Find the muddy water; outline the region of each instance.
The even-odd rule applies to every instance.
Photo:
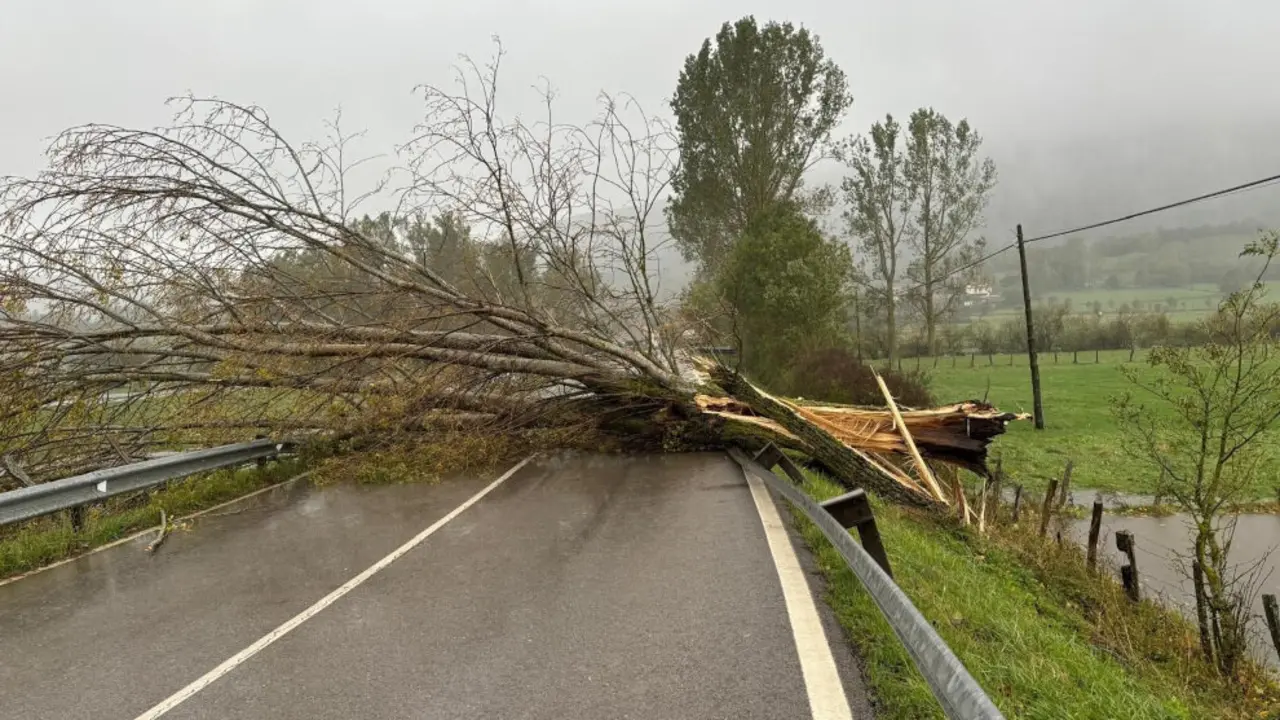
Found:
[[[1115,531],[1126,530],[1132,532],[1135,539],[1137,562],[1144,597],[1160,599],[1168,606],[1180,609],[1195,621],[1194,593],[1190,577],[1190,552],[1192,534],[1187,516],[1177,515],[1162,518],[1104,515],[1099,548],[1116,568],[1125,561],[1115,546]],[[1231,553],[1232,563],[1246,568],[1260,562],[1260,589],[1255,600],[1251,643],[1255,656],[1274,667],[1280,668],[1276,650],[1271,645],[1263,616],[1261,593],[1280,594],[1280,552],[1274,552],[1280,545],[1280,515],[1239,515],[1237,519]],[[1073,538],[1083,544],[1087,539],[1089,519],[1071,521],[1070,531]],[[1074,502],[1081,503],[1086,496],[1077,491]],[[1087,497],[1090,504],[1094,496],[1091,492]]]

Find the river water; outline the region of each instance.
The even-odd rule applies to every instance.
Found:
[[[1115,568],[1127,562],[1115,546],[1115,532],[1123,530],[1131,532],[1135,539],[1137,561],[1143,597],[1156,599],[1183,612],[1195,622],[1194,592],[1190,576],[1191,527],[1187,516],[1149,517],[1120,516],[1104,513],[1099,544],[1101,557],[1107,558]],[[1257,658],[1276,668],[1280,668],[1280,660],[1270,641],[1263,613],[1261,593],[1280,594],[1280,553],[1275,552],[1280,546],[1280,515],[1238,515],[1231,550],[1231,563],[1244,569],[1259,565],[1259,589],[1253,603],[1256,618],[1252,624],[1251,646]],[[1073,539],[1082,544],[1087,541],[1089,518],[1071,521],[1069,531]],[[1095,492],[1077,490],[1073,495],[1074,503],[1091,505]],[[1119,498],[1119,504],[1137,504],[1138,497]]]

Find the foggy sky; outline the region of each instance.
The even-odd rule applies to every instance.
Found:
[[[651,111],[664,113],[683,59],[724,22],[752,13],[760,20],[789,20],[812,29],[847,74],[855,103],[841,134],[860,132],[888,112],[904,118],[916,107],[929,104],[952,118],[967,117],[984,136],[1001,175],[988,216],[987,237],[1002,244],[1017,221],[1027,225],[1028,233],[1047,232],[1280,172],[1280,94],[1275,91],[1280,3],[1084,0],[1070,3],[895,0],[891,2],[787,1],[623,2],[474,0],[464,2],[244,0],[197,3],[151,0],[5,0],[0,10],[0,175],[38,171],[44,140],[68,126],[88,122],[151,126],[168,119],[165,97],[188,92],[263,105],[291,135],[316,136],[322,120],[340,105],[347,128],[368,128],[364,150],[382,153],[407,137],[420,109],[410,90],[418,83],[446,84],[460,52],[487,59],[496,33],[506,47],[504,111],[537,111],[530,84],[546,76],[560,93],[562,120],[589,120],[598,91],[629,92]],[[1280,186],[1156,219],[1165,226],[1246,218],[1280,221]],[[823,168],[818,180],[838,180],[838,168]]]

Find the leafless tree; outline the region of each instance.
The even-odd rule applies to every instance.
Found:
[[[352,157],[356,137],[335,121],[324,141],[297,144],[285,138],[264,109],[217,99],[182,97],[172,125],[151,131],[92,124],[66,130],[49,146],[49,167],[34,178],[5,178],[2,190],[0,365],[7,388],[0,406],[0,447],[20,455],[43,477],[98,463],[110,455],[108,436],[128,454],[191,432],[241,433],[248,428],[327,431],[520,417],[555,404],[643,387],[655,394],[691,395],[677,365],[674,316],[657,298],[651,264],[658,244],[648,222],[670,176],[673,143],[667,129],[629,102],[602,96],[598,120],[581,128],[556,122],[548,92],[545,117],[534,123],[503,119],[498,110],[499,55],[491,65],[463,64],[456,91],[423,86],[424,119],[394,157],[401,161],[382,183],[360,191],[348,178],[366,159]],[[393,218],[451,212],[474,230],[485,255],[461,278],[450,279],[407,243],[401,226],[359,220],[358,213],[377,205]]]
[[[353,178],[369,158],[355,154],[358,137],[335,120],[321,141],[296,143],[286,138],[263,108],[210,98],[180,98],[172,124],[152,131],[94,124],[65,130],[50,146],[48,168],[33,178],[3,178],[0,189],[0,456],[18,459],[38,481],[133,458],[154,447],[244,439],[248,433],[372,437],[443,425],[454,427],[576,426],[644,415],[659,435],[685,425],[715,432],[727,418],[767,429],[777,441],[805,448],[840,476],[919,505],[939,502],[913,479],[870,455],[905,452],[898,427],[884,411],[808,410],[771,398],[733,374],[720,384],[747,397],[746,404],[695,395],[696,372],[680,341],[709,320],[678,313],[659,299],[652,259],[668,239],[649,224],[678,162],[672,134],[629,99],[601,96],[599,117],[582,127],[560,123],[549,89],[538,121],[505,118],[498,101],[501,52],[488,64],[462,63],[455,88],[420,87],[424,115],[380,182],[363,188]],[[1013,416],[967,402],[907,416],[924,454],[982,471],[987,444]]]

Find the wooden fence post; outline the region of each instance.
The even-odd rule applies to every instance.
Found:
[[[1277,607],[1277,600],[1275,594],[1262,594],[1264,611],[1272,642],[1278,653],[1280,653],[1280,608]]]
[[[976,353],[971,353],[971,363],[970,367],[973,368],[975,367],[976,359]]]
[[[1055,506],[1061,508],[1066,505],[1069,495],[1069,488],[1071,480],[1073,468],[1073,460],[1069,458],[1067,462],[1059,489],[1059,496]]]
[[[1022,486],[1019,484],[1015,486],[1015,496],[1012,511],[1012,516],[1011,521],[1015,526],[1019,521],[1020,507],[1022,492]]]
[[[1002,501],[1002,484],[1003,480],[1002,463],[1002,458],[997,458],[996,463],[996,468],[993,474],[992,501],[991,521],[993,526],[999,523],[999,511]]]
[[[985,533],[988,498],[990,487],[990,479],[984,477],[979,501],[978,520],[978,531],[980,535]]]
[[[1121,576],[1123,585],[1130,599],[1135,602],[1140,601],[1139,574],[1136,562],[1135,546],[1134,537],[1130,531],[1117,531],[1116,536],[1117,549],[1124,553],[1128,560],[1128,564],[1121,567]]]
[[[1095,364],[1096,364],[1100,363],[1099,354],[1099,350],[1095,348]]]
[[[1100,493],[1096,496],[1093,504],[1088,537],[1087,554],[1087,565],[1090,570],[1096,570],[1097,560],[1097,549],[1099,538],[1103,513],[1103,501]]]
[[[969,510],[967,498],[958,472],[952,474],[953,486],[953,491],[956,498],[956,502],[960,520],[962,526],[969,526]]]
[[[1078,350],[1073,350],[1073,364],[1078,364]]]
[[[1058,480],[1055,478],[1049,481],[1048,489],[1043,502],[1039,533],[1041,537],[1045,537],[1053,508],[1053,504],[1058,484]]]

